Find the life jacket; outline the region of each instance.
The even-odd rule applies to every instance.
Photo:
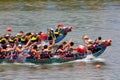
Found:
[[[9,39],[8,42],[10,43],[14,43],[15,41],[15,39]]]
[[[5,44],[7,42],[3,39],[5,38],[0,38],[0,42],[1,44]]]
[[[0,39],[0,43],[4,42],[3,41],[3,39]]]
[[[26,36],[27,40],[29,40],[32,36],[33,35],[30,35]]]
[[[22,42],[26,41],[26,38],[21,38],[21,40]]]
[[[60,29],[59,31],[59,29],[55,29],[57,30],[53,33],[58,34],[59,34]]]
[[[55,34],[55,35],[64,34],[65,34],[65,33],[64,29],[56,29]]]
[[[55,36],[54,37],[54,33],[50,33],[48,39],[49,40],[53,40]]]
[[[25,38],[21,38],[20,42],[26,44],[27,43],[27,39]]]
[[[51,33],[50,35],[52,39],[54,38],[54,34]]]
[[[32,42],[37,42],[38,40],[38,38],[33,36],[31,39]]]

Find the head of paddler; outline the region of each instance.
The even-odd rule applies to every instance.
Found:
[[[58,29],[62,29],[64,25],[60,23],[59,25],[58,23]]]
[[[54,33],[54,31],[52,27],[49,31],[50,33]]]
[[[98,40],[101,40],[103,38],[100,36],[99,35]]]
[[[63,45],[59,45],[58,48],[59,49],[63,49]]]
[[[31,32],[29,32],[25,34],[27,35],[25,36],[31,36]]]
[[[70,42],[70,46],[74,46],[74,42]]]
[[[19,31],[19,35],[21,36],[25,34],[24,33],[23,31]]]
[[[67,42],[65,40],[62,44],[63,46],[67,44]]]
[[[39,33],[38,31],[38,35],[41,35],[42,34],[41,30]]]
[[[37,37],[37,34],[35,33],[32,35],[35,37]]]
[[[84,40],[88,40],[90,38],[86,35],[85,35],[81,38]]]
[[[5,35],[4,36],[5,39],[9,39],[11,37],[7,34]]]
[[[44,45],[44,49],[47,49],[48,47],[48,45]]]
[[[37,49],[38,48],[37,45],[33,45],[33,49]]]

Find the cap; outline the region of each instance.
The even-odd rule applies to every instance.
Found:
[[[7,44],[7,48],[8,47],[11,45]]]
[[[112,41],[112,39],[108,39],[107,41],[111,43]]]
[[[17,45],[21,47],[22,45],[21,44]]]
[[[59,26],[63,27],[65,25],[61,24],[58,24],[58,28]]]
[[[88,39],[88,42],[92,42],[92,40],[90,39]]]
[[[8,31],[12,31],[12,29],[13,28],[9,27],[5,29]]]
[[[51,28],[49,29],[53,31],[55,29]]]

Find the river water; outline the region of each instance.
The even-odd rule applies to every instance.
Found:
[[[74,26],[72,32],[68,34],[64,41],[69,39],[72,38],[76,41],[76,45],[82,44],[83,45],[81,38],[84,35],[89,35],[91,39],[95,39],[99,36],[102,36],[103,39],[112,39],[113,41],[112,46],[107,48],[105,52],[100,56],[99,57],[99,61],[97,62],[90,62],[84,61],[62,64],[40,65],[30,64],[24,63],[26,64],[17,64],[19,63],[12,64],[8,64],[6,63],[0,64],[0,80],[120,80],[120,62],[119,58],[120,56],[119,52],[120,48],[119,49],[120,41],[120,10],[120,1],[118,0],[0,0],[0,31],[1,35],[6,33],[5,28],[9,26],[13,27],[13,34],[15,34],[21,30],[27,32],[36,32],[43,31],[45,32],[47,28],[56,28],[57,24],[62,23],[67,26],[70,25]],[[95,69],[95,65],[100,63],[101,67],[100,69]]]

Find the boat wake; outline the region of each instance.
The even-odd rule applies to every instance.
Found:
[[[11,63],[4,62],[0,64],[1,65],[5,66],[5,65],[9,66],[8,65],[10,66],[11,65],[14,66],[12,65],[19,66],[24,66],[31,67],[35,67],[39,66],[39,65],[31,63],[19,63],[17,62]]]
[[[50,66],[48,65],[56,66],[63,65],[69,63],[78,63],[82,62],[87,63],[93,63],[98,62],[102,63],[100,62],[104,63],[106,61],[104,59],[100,58],[97,57],[97,58],[92,55],[87,55],[87,57],[83,59],[79,59],[75,60],[62,63],[56,63],[48,64],[43,64],[46,65]],[[16,62],[12,63],[8,63],[4,62],[1,64],[0,65],[13,65],[24,66],[33,67],[37,67],[41,65],[44,65],[42,64],[27,63],[18,63]]]
[[[87,57],[83,59],[79,59],[67,62],[61,63],[57,63],[47,64],[50,65],[54,65],[56,66],[59,65],[57,66],[62,65],[69,63],[82,63],[80,62],[88,63],[97,63],[95,62],[100,63],[105,63],[105,59],[99,58],[97,56],[97,58],[92,55],[87,55]]]
[[[99,62],[103,62],[104,64],[105,60],[101,58],[97,58],[92,55],[87,55],[87,57],[83,59],[79,59],[71,62],[83,62],[88,63]]]

